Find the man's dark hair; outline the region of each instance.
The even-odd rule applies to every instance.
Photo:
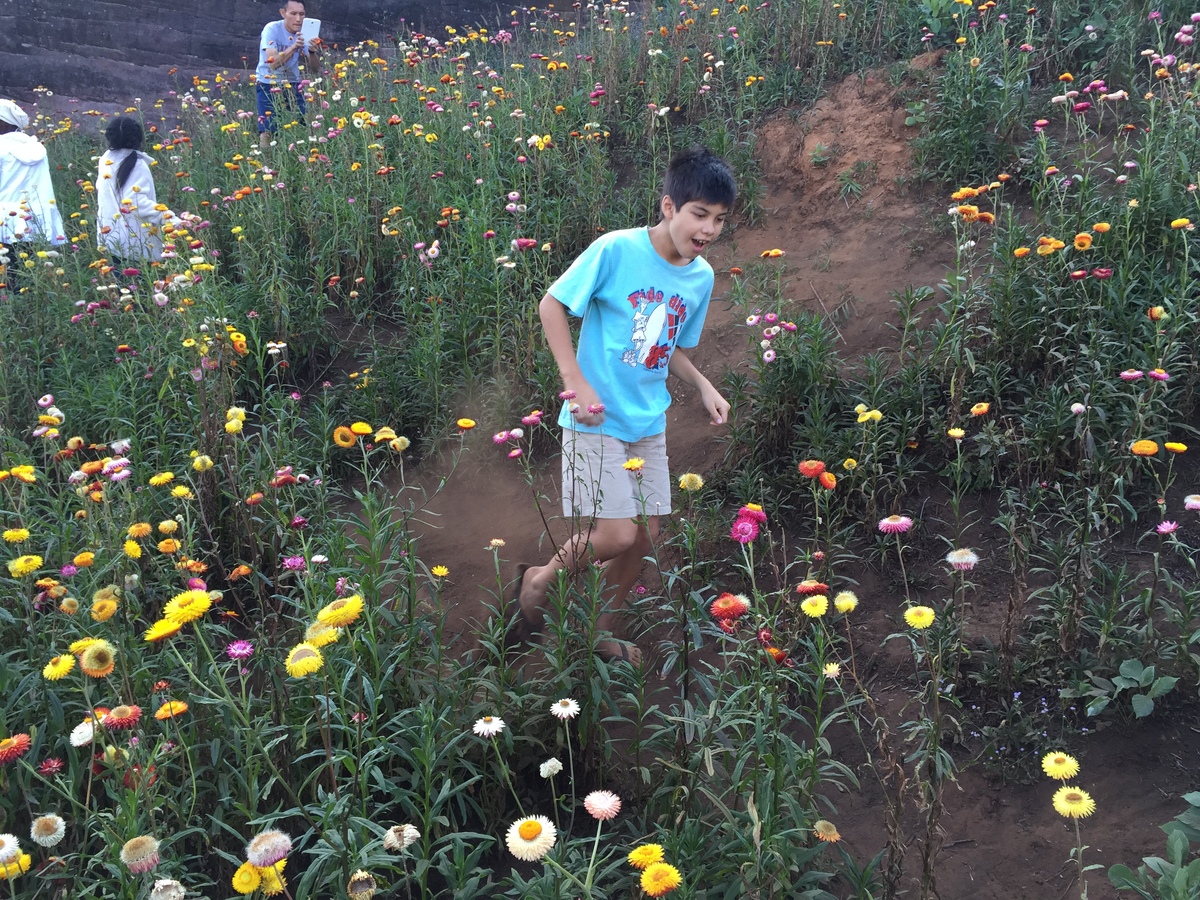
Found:
[[[119,165],[116,175],[116,189],[119,194],[129,177],[138,159],[137,153],[142,147],[144,136],[141,124],[135,119],[122,116],[111,120],[104,131],[110,150],[131,150]]]
[[[696,145],[677,155],[669,164],[663,186],[663,194],[670,197],[677,210],[689,202],[697,200],[731,209],[736,199],[737,191],[734,175],[727,162],[706,148]]]
[[[281,8],[285,10],[293,3],[295,3],[299,5],[307,11],[305,0],[284,0]]]

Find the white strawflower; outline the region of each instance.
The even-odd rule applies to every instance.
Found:
[[[70,743],[75,747],[83,747],[91,744],[94,739],[95,733],[93,722],[90,719],[78,725],[72,731],[70,737]]]
[[[580,711],[580,705],[574,699],[568,698],[562,698],[550,706],[550,713],[560,720],[565,721],[576,717]]]
[[[31,837],[34,842],[43,847],[50,848],[58,844],[65,835],[66,822],[56,814],[41,815],[33,821],[31,828]]]
[[[21,851],[18,838],[14,835],[5,833],[0,835],[0,865],[6,866],[19,858]]]
[[[556,842],[556,828],[550,820],[542,816],[530,816],[512,823],[506,835],[506,843],[511,853],[519,859],[528,862],[540,860],[553,848]]]
[[[545,779],[555,776],[563,771],[563,764],[556,758],[551,758],[541,764],[539,771],[541,776]]]
[[[478,736],[491,738],[499,735],[506,727],[504,721],[500,717],[494,716],[484,716],[475,722],[473,729],[474,733]]]
[[[149,900],[184,900],[185,894],[185,890],[180,882],[172,879],[161,879],[156,881],[152,890],[149,896]]]
[[[420,832],[410,824],[406,824],[391,827],[384,835],[384,848],[392,852],[401,852],[419,840],[421,836]]]

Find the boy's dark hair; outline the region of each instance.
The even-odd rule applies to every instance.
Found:
[[[119,194],[130,175],[138,159],[137,153],[142,147],[144,135],[141,124],[135,119],[122,116],[111,120],[104,131],[110,150],[131,150],[119,165],[116,175],[116,189]]]
[[[663,186],[663,194],[670,197],[677,210],[689,202],[697,200],[731,209],[736,199],[737,189],[733,172],[726,161],[702,146],[696,145],[682,152],[670,161]]]

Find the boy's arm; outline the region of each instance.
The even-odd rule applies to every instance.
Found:
[[[669,361],[668,372],[690,384],[699,390],[702,403],[710,415],[712,424],[719,425],[727,421],[731,407],[729,403],[703,374],[702,375],[681,347],[676,347],[672,353]]]
[[[582,425],[599,426],[604,420],[603,411],[596,413],[589,412],[589,408],[602,404],[601,400],[581,372],[571,335],[567,309],[561,302],[548,293],[539,304],[539,313],[547,343],[558,366],[565,389],[575,393],[573,416]]]

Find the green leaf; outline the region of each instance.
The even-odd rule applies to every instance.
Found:
[[[1154,707],[1154,701],[1148,696],[1144,694],[1134,694],[1131,699],[1133,709],[1137,718],[1143,718],[1150,715],[1153,711]]]
[[[1179,679],[1172,676],[1162,676],[1155,680],[1147,693],[1152,698],[1157,698],[1171,691]]]
[[[1089,704],[1086,711],[1089,717],[1098,715],[1106,709],[1110,702],[1109,697],[1099,697]]]
[[[1122,662],[1119,669],[1121,675],[1139,682],[1144,671],[1144,667],[1141,662],[1135,659],[1130,659]]]

